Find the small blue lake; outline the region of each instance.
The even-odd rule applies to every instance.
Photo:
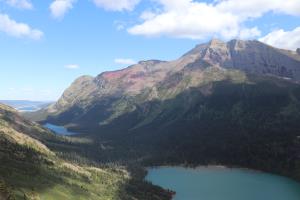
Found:
[[[59,126],[48,123],[47,123],[43,125],[45,126],[44,127],[48,128],[49,129],[55,133],[59,135],[63,135],[67,136],[79,134],[74,132],[69,131],[64,127],[63,126]]]
[[[148,170],[147,180],[166,189],[170,189],[176,192],[175,200],[300,200],[300,184],[290,179],[283,177],[270,174],[252,171],[248,170],[220,168],[214,167],[193,169],[177,167],[160,167],[158,168],[152,168]]]

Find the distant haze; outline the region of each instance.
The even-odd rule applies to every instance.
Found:
[[[0,100],[0,103],[10,106],[22,112],[31,112],[39,110],[45,107],[46,107],[52,103],[48,101],[37,101],[19,100]]]

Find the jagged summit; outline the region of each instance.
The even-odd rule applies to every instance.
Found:
[[[275,48],[256,40],[232,40],[228,42],[224,42],[216,39],[214,39],[207,43],[198,45],[193,49],[184,55],[183,58],[190,59],[191,65],[200,67],[205,63],[210,66],[219,66],[228,69],[237,69],[242,70],[248,73],[254,73],[262,75],[271,75],[290,79],[296,81],[300,81],[300,58],[295,51],[289,51]]]
[[[209,43],[208,43],[210,47],[215,47],[222,46],[226,43],[221,40],[214,38],[212,40],[211,39]]]

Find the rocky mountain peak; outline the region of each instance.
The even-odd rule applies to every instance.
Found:
[[[212,39],[208,44],[207,48],[205,50],[200,58],[201,59],[205,61],[211,65],[218,65],[226,60],[230,59],[230,53],[226,43],[222,41],[216,39]]]
[[[226,43],[218,39],[214,39],[216,38],[213,39],[208,43],[210,48],[218,48],[223,46],[227,44]]]
[[[227,69],[234,69],[241,70],[247,73],[252,73],[262,75],[268,75],[291,79],[296,82],[300,81],[300,60],[298,55],[300,55],[300,47],[297,52],[278,49],[276,48],[256,40],[232,40],[226,43],[216,39],[214,39],[205,44],[198,45],[193,49],[184,55],[183,58],[189,62],[187,66],[196,69],[203,69],[210,66],[216,66]]]

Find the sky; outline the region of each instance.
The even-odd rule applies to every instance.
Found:
[[[171,60],[178,58],[196,45],[216,38],[226,41],[233,39],[255,39],[277,47],[293,50],[300,47],[300,0],[253,0],[249,1],[237,0],[0,0],[0,99],[52,101],[57,100],[68,86],[78,77],[82,75],[89,75],[96,76],[102,72],[124,68],[139,61],[152,59]]]

